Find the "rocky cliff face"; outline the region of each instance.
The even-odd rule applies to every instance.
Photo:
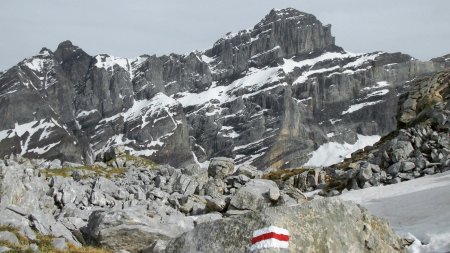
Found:
[[[54,52],[44,48],[39,54],[23,61],[0,75],[0,156],[16,154],[32,158],[41,158],[90,163],[115,146],[124,146],[126,151],[134,155],[146,156],[159,163],[166,163],[176,166],[195,161],[202,163],[215,156],[233,157],[237,163],[249,163],[261,168],[268,167],[283,168],[299,166],[309,161],[310,165],[321,165],[310,161],[312,152],[325,143],[355,143],[371,135],[371,145],[379,137],[395,130],[398,99],[408,81],[449,66],[448,57],[437,58],[427,62],[418,61],[407,55],[378,52],[366,54],[352,54],[335,45],[330,26],[325,26],[312,15],[290,9],[272,11],[251,29],[227,35],[216,42],[211,49],[201,52],[195,51],[186,55],[150,56],[144,55],[131,60],[107,55],[91,56],[68,41],[61,43]]]

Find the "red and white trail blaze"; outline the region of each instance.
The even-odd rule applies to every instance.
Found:
[[[289,231],[285,229],[272,226],[267,227],[253,232],[253,236],[251,240],[251,251],[254,251],[267,248],[282,248],[287,249],[289,246]]]

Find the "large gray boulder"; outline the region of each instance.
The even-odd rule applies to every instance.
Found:
[[[231,253],[240,252],[311,252],[322,253],[335,252],[380,252],[404,252],[400,243],[400,239],[389,226],[387,222],[369,214],[366,210],[351,202],[346,202],[336,198],[315,199],[303,205],[288,207],[281,207],[267,208],[260,212],[252,212],[236,217],[223,219],[211,222],[199,224],[195,229],[169,242],[165,253],[198,252],[204,253],[215,252]],[[280,251],[280,249],[267,249],[263,251],[250,251],[253,232],[271,226],[275,226],[289,231],[289,251]]]
[[[232,198],[230,204],[233,208],[244,210],[254,210],[252,211],[260,210],[269,206],[273,205],[277,201],[280,196],[280,192],[275,182],[269,180],[261,179],[252,179],[237,191],[235,195]]]
[[[392,150],[390,156],[392,160],[392,162],[396,163],[397,162],[402,161],[408,158],[414,150],[413,146],[412,146],[411,142],[407,141],[400,141],[394,140],[391,145],[390,149]]]
[[[122,210],[102,210],[93,212],[89,218],[88,226],[82,229],[84,233],[92,243],[117,251],[120,250],[127,250],[131,252],[138,252],[143,249],[159,240],[164,241],[174,238],[185,232],[194,229],[194,219],[180,215],[174,215],[161,217],[157,213],[149,212],[147,214],[145,209],[124,209]]]
[[[216,179],[222,179],[229,175],[231,175],[234,171],[234,163],[233,159],[224,157],[217,157],[212,159],[211,160],[208,169],[208,176],[212,177]]]

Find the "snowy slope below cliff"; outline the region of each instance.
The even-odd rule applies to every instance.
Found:
[[[408,249],[409,252],[419,253],[438,252],[450,252],[450,199],[449,195],[450,189],[450,172],[444,173],[425,177],[397,184],[385,186],[369,188],[345,193],[340,196],[342,199],[354,201],[365,207],[373,214],[387,219],[392,227],[400,234],[404,236],[410,234],[418,239]]]

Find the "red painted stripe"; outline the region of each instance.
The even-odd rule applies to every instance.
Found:
[[[289,240],[289,236],[284,234],[279,234],[272,232],[264,234],[263,234],[259,236],[255,237],[254,237],[251,239],[251,243],[254,244],[261,241],[269,239],[276,239],[282,241],[287,241]]]

